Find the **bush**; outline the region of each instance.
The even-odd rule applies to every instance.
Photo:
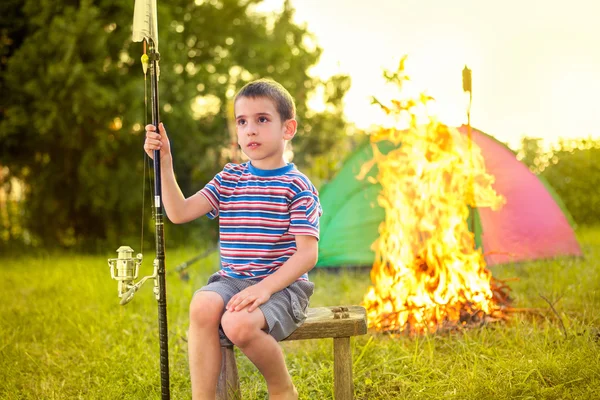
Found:
[[[561,142],[558,149],[553,150],[549,157],[549,163],[541,173],[559,194],[573,218],[580,225],[591,225],[600,223],[600,177],[600,165],[598,161],[600,157],[600,140],[585,139],[575,141]]]

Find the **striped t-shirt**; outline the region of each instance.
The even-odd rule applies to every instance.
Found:
[[[242,164],[228,164],[200,191],[212,205],[212,210],[207,214],[209,218],[219,217],[221,268],[222,275],[243,279],[263,278],[274,272],[290,258],[297,251],[295,235],[309,235],[319,238],[319,218],[322,213],[317,191],[308,178],[300,172],[290,163],[283,167],[273,170],[261,170],[247,162]],[[303,274],[298,280],[308,280],[307,274]]]

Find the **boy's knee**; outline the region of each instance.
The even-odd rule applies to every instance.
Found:
[[[261,327],[255,316],[244,311],[233,312],[226,312],[221,319],[221,325],[225,334],[233,344],[239,347],[244,347],[252,341],[261,329]]]
[[[203,327],[218,328],[224,308],[224,302],[221,296],[214,292],[199,292],[195,295],[194,295],[190,304],[190,323]]]

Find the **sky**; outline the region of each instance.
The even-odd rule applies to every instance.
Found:
[[[466,97],[462,88],[462,71],[466,64],[472,71],[473,101],[471,111],[471,125],[518,149],[522,136],[543,138],[547,146],[561,138],[600,137],[600,102],[597,97],[600,92],[600,0],[505,0],[500,2],[488,0],[373,0],[366,2],[343,0],[292,0],[296,13],[296,22],[307,26],[323,49],[321,61],[310,73],[324,78],[340,72],[351,76],[352,86],[346,97],[345,112],[348,120],[363,128],[380,123],[383,116],[377,107],[370,104],[371,96],[388,99],[392,92],[382,76],[383,69],[395,70],[402,55],[408,55],[407,72],[412,78],[413,90],[425,91],[436,99],[436,108],[441,121],[457,126],[466,122]],[[263,11],[280,10],[284,0],[265,0],[259,9]]]

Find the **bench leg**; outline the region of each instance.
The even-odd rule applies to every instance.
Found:
[[[334,396],[335,400],[352,400],[354,390],[352,372],[352,358],[350,344],[350,337],[333,338],[334,356]]]
[[[217,400],[236,400],[241,399],[241,394],[236,361],[233,346],[228,346],[226,347],[221,347],[221,369],[217,386]]]

